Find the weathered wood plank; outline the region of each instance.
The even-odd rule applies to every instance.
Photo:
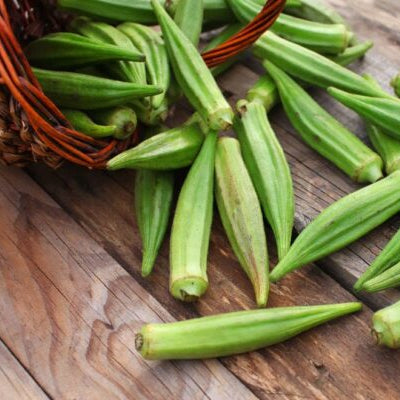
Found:
[[[0,337],[40,385],[55,399],[164,399],[168,398],[197,399],[209,398],[250,399],[254,398],[253,394],[217,361],[177,363],[146,363],[134,350],[134,334],[145,321],[172,320],[170,316],[151,295],[146,292],[51,199],[21,171],[0,167],[0,223],[2,227],[0,234]]]
[[[210,287],[206,296],[195,305],[185,305],[173,299],[168,292],[168,242],[163,247],[153,275],[147,280],[140,278],[140,265],[141,249],[138,231],[134,221],[132,191],[133,173],[121,172],[108,175],[101,172],[83,171],[76,167],[70,167],[54,172],[40,166],[30,170],[36,179],[85,229],[103,247],[149,292],[153,294],[178,320],[198,315],[207,315],[253,307],[254,303],[252,289],[230,249],[218,219],[216,218],[211,239],[209,266]],[[399,383],[393,372],[400,362],[399,357],[394,357],[388,352],[375,347],[369,333],[371,312],[367,307],[363,314],[348,318],[317,329],[287,343],[257,353],[223,359],[224,364],[254,391],[261,398],[306,398],[325,399],[358,398],[379,398],[379,393],[388,390],[393,396],[399,389]],[[350,301],[354,298],[320,270],[314,267],[308,267],[299,273],[293,274],[279,285],[273,287],[269,306],[312,304]],[[372,365],[382,365],[383,369],[371,367]]]
[[[18,361],[10,352],[4,344],[5,343],[0,342],[0,398],[3,400],[44,400],[49,398],[45,393],[35,382]]]

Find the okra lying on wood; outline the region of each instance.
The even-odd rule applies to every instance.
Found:
[[[300,234],[285,257],[271,273],[271,281],[276,282],[287,274],[307,264],[318,260],[349,245],[386,221],[400,211],[400,171],[397,171],[384,179],[348,195],[329,206],[306,227]]]
[[[162,89],[156,86],[125,82],[70,72],[49,71],[41,69],[34,68],[33,71],[40,83],[44,92],[60,107],[85,110],[90,110],[118,106],[128,103],[136,99],[161,93]]]
[[[388,134],[399,140],[400,138],[400,100],[394,97],[390,98],[373,97],[358,95],[341,90],[334,87],[328,88],[328,93],[347,107],[355,111],[365,119],[371,123],[384,130]]]
[[[238,106],[242,119],[237,118],[234,126],[241,145],[244,160],[256,190],[265,214],[274,233],[277,246],[279,259],[283,258],[287,253],[290,247],[294,220],[294,200],[293,185],[289,166],[282,148],[269,122],[263,105],[257,102],[247,102],[239,101]]]
[[[310,84],[324,88],[332,86],[368,96],[385,97],[390,97],[383,89],[379,89],[366,80],[362,77],[327,58],[322,55],[279,37],[271,32],[267,32],[254,44],[254,54],[258,57],[270,61],[289,74]]]
[[[400,348],[400,301],[391,306],[379,311],[374,314],[373,319],[373,334],[376,339],[377,344],[388,347],[394,349]]]
[[[264,61],[264,66],[275,81],[286,113],[292,124],[305,142],[320,154],[329,160],[354,180],[358,182],[374,182],[382,177],[382,159],[353,134],[315,102],[308,93],[284,72],[268,61]]]
[[[185,180],[179,195],[172,228],[170,244],[170,292],[174,297],[183,301],[194,301],[201,297],[208,288],[207,263],[213,211],[215,154],[217,139],[217,132],[209,132],[204,142],[201,150],[192,166]]]
[[[120,154],[108,161],[107,166],[108,170],[129,169],[171,170],[186,167],[192,164],[200,150],[205,137],[200,127],[197,123],[191,123],[167,131],[156,135],[144,141],[135,147]]]
[[[310,329],[334,319],[343,316],[359,311],[362,307],[361,303],[346,303],[340,304],[299,307],[272,308],[264,310],[246,311],[235,312],[171,323],[146,324],[137,335],[135,340],[136,348],[145,359],[154,360],[177,359],[203,359],[228,356],[253,351],[285,341]]]
[[[101,44],[97,41],[82,36],[77,34],[65,32],[59,32],[45,36],[30,43],[25,49],[25,53],[32,65],[49,69],[65,69],[74,68],[82,66],[120,60],[127,61],[144,61],[144,55],[133,49],[128,49],[120,48],[114,45]]]
[[[363,289],[366,282],[376,277],[390,268],[399,262],[400,262],[400,231],[398,231],[389,242],[366,271],[359,279],[356,283],[354,287],[355,291],[359,291]]]
[[[185,95],[194,107],[213,130],[223,130],[227,129],[232,125],[233,119],[233,111],[223,95],[210,71],[196,48],[161,6],[158,0],[151,0],[153,6],[162,30],[168,53],[173,70],[180,87]]]
[[[238,139],[223,137],[218,141],[216,159],[216,199],[223,226],[236,256],[253,285],[257,304],[260,308],[267,304],[269,289],[269,267],[267,245],[262,212],[256,192],[243,160]]]
[[[362,288],[364,290],[371,293],[382,291],[387,289],[394,288],[400,286],[400,263],[396,264],[374,278],[365,282]]]

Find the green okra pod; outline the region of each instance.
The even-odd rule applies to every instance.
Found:
[[[95,122],[100,124],[107,125],[116,126],[116,131],[113,136],[117,139],[123,140],[129,137],[136,131],[137,125],[137,117],[135,112],[132,108],[125,106],[120,106],[115,108],[96,110],[90,113],[91,116]]]
[[[400,138],[400,100],[394,97],[390,98],[373,97],[358,95],[341,90],[334,87],[328,88],[328,93],[347,107],[353,110],[363,117],[366,120],[384,130],[388,134],[399,140]]]
[[[181,126],[156,135],[144,141],[135,147],[127,150],[108,161],[107,166],[108,170],[129,169],[173,170],[186,167],[192,164],[200,150],[205,137],[200,126],[196,123]]]
[[[216,159],[216,199],[222,222],[231,245],[241,265],[252,283],[254,288],[257,305],[261,308],[267,304],[269,289],[269,269],[268,254],[262,212],[256,192],[241,155],[240,145],[237,139],[224,137],[218,141]]]
[[[210,71],[196,48],[179,28],[172,19],[161,6],[158,0],[151,0],[164,36],[168,54],[173,68],[174,74],[183,92],[194,107],[213,130],[223,130],[227,129],[232,125],[233,119],[233,111],[223,95]]]
[[[160,248],[165,236],[170,218],[171,213],[174,188],[174,173],[166,171],[156,171],[143,169],[136,172],[135,183],[135,209],[136,217],[143,245],[142,272],[142,276],[146,277],[150,275],[152,271]]]
[[[398,302],[393,305],[375,313],[373,317],[373,334],[376,339],[378,345],[385,346],[394,349],[400,349],[400,302]]]
[[[395,93],[399,98],[400,96],[400,74],[399,74],[391,81],[391,85],[394,89]]]
[[[271,273],[271,281],[276,282],[287,274],[307,264],[318,260],[349,245],[386,221],[400,211],[400,171],[396,171],[384,179],[348,195],[331,205],[312,221],[300,234],[285,257]]]
[[[209,132],[197,157],[190,169],[180,192],[173,222],[170,244],[170,292],[176,298],[183,301],[194,301],[201,297],[208,288],[207,265],[208,252],[213,212],[214,174],[215,156],[217,137],[217,132]]]
[[[331,60],[342,66],[347,66],[365,56],[365,55],[373,46],[373,41],[366,41],[347,48],[340,54],[333,56],[328,56]]]
[[[257,82],[251,87],[247,94],[246,99],[250,102],[258,102],[262,104],[268,113],[280,100],[277,86],[272,78],[267,73],[259,78]]]
[[[289,166],[282,148],[269,122],[263,105],[257,102],[246,103],[242,101],[238,103],[241,119],[237,119],[234,126],[241,145],[244,160],[256,190],[265,214],[274,233],[277,246],[279,259],[283,258],[287,253],[290,247],[293,228],[295,207],[294,202],[293,184]]]
[[[94,122],[87,114],[82,111],[76,110],[67,109],[63,109],[62,112],[74,129],[87,135],[96,138],[101,138],[114,136],[118,128],[114,125],[109,126],[99,125]]]
[[[315,102],[306,91],[284,72],[267,60],[264,65],[276,83],[286,113],[292,124],[305,142],[320,154],[329,160],[354,180],[358,182],[374,182],[382,177],[382,159],[370,149],[359,139]]]
[[[33,71],[40,83],[44,92],[60,107],[85,110],[91,110],[117,106],[125,104],[136,99],[161,93],[162,89],[156,86],[125,82],[71,72],[50,71],[34,68]]]
[[[333,319],[359,311],[362,307],[361,303],[346,303],[340,304],[299,307],[274,308],[263,310],[241,311],[171,323],[150,324],[143,326],[135,341],[136,348],[145,359],[155,360],[170,359],[203,359],[228,356],[253,351],[285,341],[299,334]]]
[[[272,32],[267,32],[254,44],[254,52],[257,57],[270,61],[290,75],[310,84],[324,88],[333,86],[357,93],[363,94],[367,96],[388,97],[387,93],[369,82],[362,77],[327,58],[313,51],[279,37]]]
[[[175,22],[190,41],[196,46],[198,46],[202,30],[204,13],[204,5],[203,0],[179,0],[176,7],[174,17]]]
[[[365,283],[378,276],[396,264],[400,262],[400,231],[398,231],[389,242],[378,256],[365,272],[358,280],[354,286],[354,289],[357,291],[364,289]]]
[[[362,288],[364,290],[371,293],[382,291],[387,289],[394,288],[400,286],[400,263],[395,264],[395,265],[374,278],[369,280],[365,282]]]
[[[45,36],[30,43],[25,49],[25,53],[32,65],[49,69],[66,69],[79,67],[88,65],[120,60],[127,61],[144,61],[144,55],[133,49],[126,49],[120,48],[114,45],[101,44],[96,41],[77,34],[66,32],[60,32]]]

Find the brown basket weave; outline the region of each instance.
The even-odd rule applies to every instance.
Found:
[[[54,0],[0,0],[0,161],[8,165],[23,166],[32,161],[40,161],[56,169],[65,160],[90,168],[103,169],[109,158],[134,145],[138,139],[138,132],[126,141],[94,139],[74,130],[56,106],[43,93],[21,49],[25,44],[48,33],[62,30],[68,20],[68,16],[57,11]],[[241,52],[257,40],[275,21],[284,8],[286,0],[269,0],[260,13],[251,23],[226,42],[214,49],[203,54],[203,58],[209,67],[216,66]]]

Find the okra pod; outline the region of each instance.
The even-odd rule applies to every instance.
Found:
[[[250,102],[258,102],[264,106],[267,113],[280,101],[279,94],[277,87],[274,80],[267,73],[259,78],[257,82],[251,87],[247,94],[246,99]]]
[[[346,49],[340,54],[333,56],[329,56],[330,59],[336,63],[342,66],[346,66],[363,57],[373,46],[373,41],[365,41],[365,42],[357,44]]]
[[[257,194],[243,160],[238,139],[223,137],[218,141],[216,159],[216,198],[219,211],[224,228],[236,256],[253,285],[257,304],[260,308],[267,304],[269,289],[269,267],[267,247],[262,213]]]
[[[45,36],[30,43],[25,49],[25,53],[32,65],[49,69],[68,69],[93,64],[98,64],[103,62],[123,60],[126,61],[144,61],[144,55],[135,50],[123,49],[113,45],[100,44],[96,41],[77,34],[66,32],[60,32]]]
[[[44,92],[60,107],[85,110],[91,110],[122,105],[130,102],[136,99],[161,93],[162,89],[156,86],[125,82],[70,72],[49,71],[35,68],[32,70],[39,81]]]
[[[371,123],[382,129],[391,136],[399,140],[400,138],[400,100],[394,97],[390,98],[373,97],[358,95],[341,90],[334,87],[328,88],[328,93],[347,107],[355,111],[365,119]]]
[[[192,164],[200,150],[205,137],[199,125],[195,123],[187,125],[184,125],[156,135],[144,141],[135,147],[127,150],[108,161],[107,167],[109,170],[128,169],[170,170],[183,168]]]
[[[400,301],[391,306],[379,311],[374,314],[373,319],[373,333],[378,345],[385,346],[389,348],[396,349],[400,348]]]
[[[391,84],[394,89],[395,93],[399,98],[400,96],[400,75],[399,73],[391,82]]]
[[[253,351],[285,341],[299,334],[333,319],[359,311],[363,306],[359,303],[346,303],[340,304],[299,307],[290,307],[274,308],[263,310],[241,311],[177,322],[169,323],[150,324],[143,326],[135,341],[136,348],[145,359],[153,360],[172,359],[203,359],[228,356]]]
[[[395,265],[374,278],[365,282],[362,288],[364,290],[371,293],[382,291],[387,289],[394,288],[400,286],[400,263],[395,264]]]
[[[374,182],[382,177],[382,159],[339,122],[323,109],[306,91],[284,72],[267,60],[264,65],[276,83],[286,113],[292,124],[305,142],[320,154],[329,160],[350,177],[358,182]]]
[[[113,136],[118,139],[122,140],[127,138],[131,136],[136,130],[137,126],[137,117],[135,112],[132,108],[125,106],[121,106],[113,108],[97,110],[91,113],[91,116],[95,122],[100,124],[116,126],[117,127],[116,131]]]
[[[400,211],[400,171],[396,171],[384,179],[348,195],[328,207],[301,232],[286,256],[271,273],[271,281],[276,282],[287,274],[305,265],[318,260],[349,245],[386,221]]]
[[[360,278],[359,278],[354,287],[355,291],[359,291],[363,289],[366,282],[376,277],[384,272],[396,264],[400,262],[400,231],[398,231],[389,242],[382,251],[375,259],[374,261]]]
[[[87,114],[82,111],[67,109],[63,109],[62,112],[74,129],[87,135],[96,138],[101,138],[114,136],[118,128],[114,125],[109,126],[99,125],[94,122]]]
[[[142,276],[146,277],[150,275],[152,271],[160,248],[165,236],[170,218],[171,212],[174,189],[174,173],[166,171],[155,171],[142,169],[136,172],[135,183],[135,213],[143,245],[142,272]]]
[[[246,103],[242,101],[238,103],[241,119],[237,118],[234,126],[240,142],[244,160],[257,193],[265,215],[274,233],[277,246],[279,259],[283,258],[287,253],[290,247],[294,220],[294,213],[295,209],[294,200],[293,185],[289,166],[282,148],[269,122],[263,105],[257,102]]]
[[[367,123],[367,130],[369,138],[374,147],[383,160],[384,162],[386,172],[388,175],[397,170],[400,170],[400,141],[387,134],[381,129],[371,124]]]
[[[158,0],[151,0],[164,36],[168,54],[173,68],[174,74],[184,94],[199,113],[208,123],[210,129],[219,131],[227,129],[232,125],[233,119],[233,111],[223,95],[210,71],[196,48],[185,35],[162,7]]]
[[[327,58],[313,51],[286,40],[269,31],[261,36],[254,46],[254,52],[257,57],[268,60],[292,76],[310,84],[324,88],[332,86],[368,96],[386,97],[390,96],[381,89],[377,88],[362,77]]]
[[[204,5],[203,0],[179,0],[176,7],[174,17],[175,22],[190,41],[197,47],[200,39],[200,35],[202,31],[204,12]]]
[[[215,155],[217,136],[217,132],[209,132],[200,151],[187,176],[180,192],[173,222],[170,245],[170,292],[176,298],[183,301],[195,301],[203,295],[208,287],[207,266],[208,252],[213,212],[214,175]]]

